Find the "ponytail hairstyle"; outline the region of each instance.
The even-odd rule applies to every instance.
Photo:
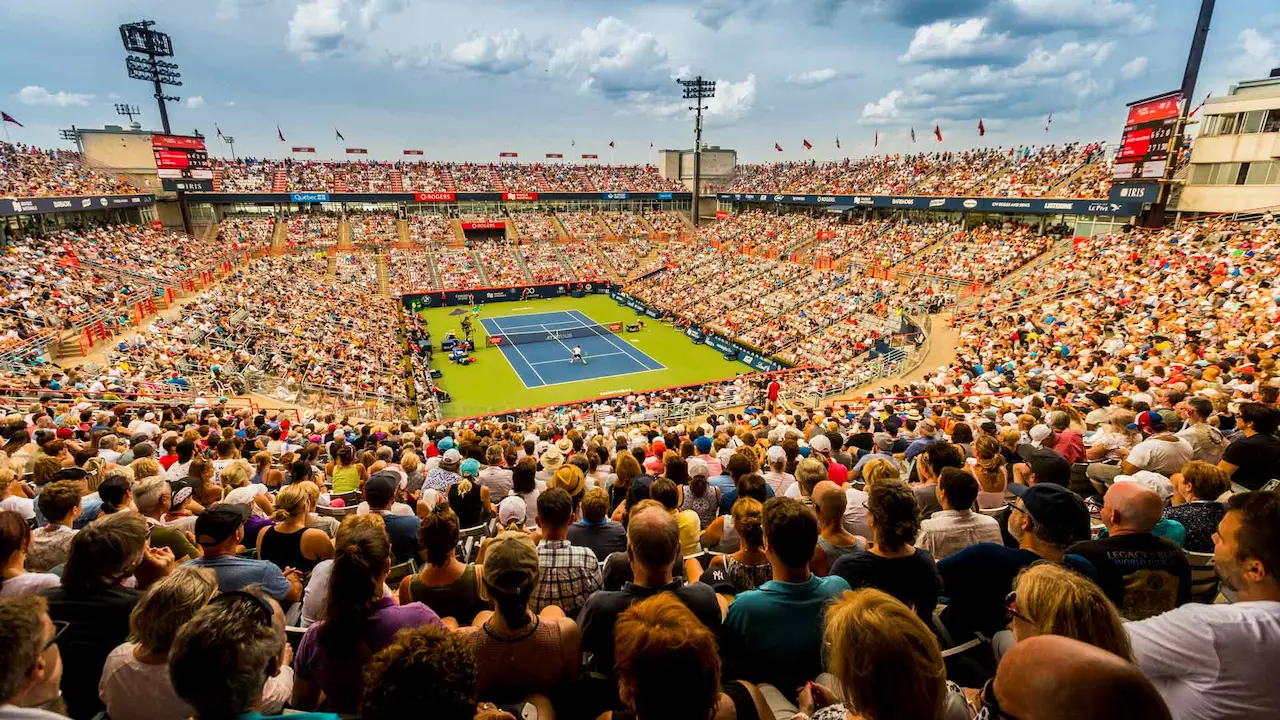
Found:
[[[360,636],[366,620],[372,611],[374,604],[383,597],[382,579],[391,562],[392,554],[390,539],[384,527],[356,526],[351,529],[337,546],[332,568],[324,624],[320,631],[319,642],[331,653],[350,652],[356,650],[369,655]]]
[[[745,544],[757,548],[763,545],[764,538],[763,525],[763,505],[756,499],[749,497],[744,497],[736,500],[732,507],[732,516],[735,530],[743,540]]]
[[[0,562],[7,563],[9,559],[14,553],[26,550],[29,544],[32,532],[26,522],[17,511],[0,511]],[[0,574],[0,587],[3,587],[4,579]]]
[[[280,490],[275,500],[272,518],[276,523],[282,523],[306,514],[310,508],[311,499],[304,483],[295,483],[287,486]]]
[[[708,478],[701,475],[694,475],[689,477],[689,489],[693,496],[700,498],[705,497],[709,488]]]
[[[252,460],[257,471],[260,473],[264,472],[270,468],[273,458],[270,452],[265,451],[261,451],[253,455]]]
[[[113,514],[125,508],[130,491],[130,482],[121,474],[112,474],[102,482],[97,491],[102,501],[101,512],[106,515]]]
[[[458,517],[446,503],[439,501],[421,521],[418,534],[419,544],[425,555],[428,564],[437,567],[443,566],[448,560],[451,552],[456,549],[460,532]]]
[[[345,444],[338,449],[336,458],[339,465],[344,467],[351,465],[355,458],[354,449],[349,445]]]

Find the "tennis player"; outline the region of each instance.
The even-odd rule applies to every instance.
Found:
[[[580,346],[574,345],[571,350],[571,356],[569,360],[571,365],[576,360],[581,362],[585,365],[586,364]]]

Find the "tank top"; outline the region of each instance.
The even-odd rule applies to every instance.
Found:
[[[307,528],[287,533],[279,531],[274,526],[263,529],[264,534],[262,538],[262,559],[276,564],[282,571],[286,568],[293,567],[304,573],[309,573],[319,561],[309,560],[303,554],[301,548],[302,536]]]
[[[853,545],[847,546],[836,546],[831,543],[820,535],[818,539],[818,544],[823,550],[826,556],[829,568],[834,565],[835,561],[844,555],[851,553],[859,549],[864,549],[866,545],[862,538],[858,537],[858,542]]]
[[[423,583],[415,575],[410,585],[410,594],[414,601],[423,603],[441,617],[454,617],[462,627],[468,625],[479,612],[488,608],[488,604],[480,597],[477,586],[475,563],[467,565],[462,575],[450,584],[442,586],[430,586]]]
[[[563,641],[559,623],[543,621],[535,616],[532,625],[513,637],[503,637],[494,634],[487,625],[478,631],[465,634],[473,647],[477,671],[479,696],[489,698],[496,702],[507,702],[520,699],[534,693],[546,693],[558,687],[564,680],[567,659],[564,654]],[[520,672],[512,672],[511,668],[520,668]]]
[[[460,484],[453,484],[448,489],[447,497],[449,506],[457,516],[460,528],[471,528],[480,525],[482,521],[482,509],[481,486],[477,484],[473,484],[470,492],[463,496],[458,489]]]
[[[335,495],[354,491],[359,489],[359,482],[360,480],[358,467],[354,464],[343,467],[335,467],[333,474],[333,484],[332,491]]]
[[[757,565],[749,565],[741,563],[730,556],[726,556],[726,576],[729,581],[739,592],[743,592],[755,589],[766,582],[772,580],[772,566],[768,563]]]
[[[679,510],[692,510],[698,515],[700,522],[700,528],[704,529],[713,522],[718,513],[718,507],[719,503],[717,490],[714,486],[708,485],[702,497],[696,497],[690,487],[686,485],[683,489],[683,499]]]
[[[990,492],[980,489],[977,498],[978,507],[982,509],[990,509],[1003,508],[1006,504],[1006,492]]]

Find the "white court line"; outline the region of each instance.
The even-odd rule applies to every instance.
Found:
[[[533,387],[542,387],[548,385],[545,380],[538,372],[531,362],[529,362],[517,345],[507,345],[515,350],[522,360],[535,375],[543,385]],[[516,375],[526,389],[533,389],[524,380],[519,372],[506,354],[500,349],[500,353]],[[481,318],[482,327],[486,321],[493,321],[487,318]],[[500,333],[490,333],[493,334],[502,334]]]
[[[506,334],[525,332],[529,332],[538,329],[547,329],[553,326],[564,325],[568,323],[572,323],[568,327],[558,328],[554,328],[558,330],[567,330],[585,326],[579,321],[575,319],[571,321],[559,321],[527,325],[515,325],[508,327],[499,326]]]
[[[594,381],[595,380],[603,380],[626,376],[643,374],[657,371],[655,370],[649,370],[645,370],[627,373],[599,376],[591,378],[572,380],[555,383],[549,383],[545,386],[554,386]]]
[[[611,334],[607,336],[599,336],[615,348],[620,350],[624,354],[626,354],[647,370],[665,370],[667,368],[657,361],[645,354],[645,357],[658,364],[658,368],[648,368],[648,364],[628,352],[628,347],[624,345],[620,347],[614,340],[614,338]],[[577,314],[586,317],[585,315],[576,310],[568,311],[568,312]]]
[[[629,354],[620,352],[612,352],[610,353],[606,353],[594,355],[589,355],[593,359],[607,357],[611,356],[626,355],[630,357]],[[529,363],[532,365],[539,365],[563,363],[569,362],[568,360],[560,359],[552,360],[540,361],[533,363]]]

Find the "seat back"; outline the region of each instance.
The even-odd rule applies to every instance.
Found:
[[[357,506],[352,506],[336,508],[325,506],[317,506],[314,511],[319,515],[325,517],[332,517],[341,520],[350,515],[354,515],[357,510]]]
[[[403,562],[393,565],[390,568],[386,583],[389,587],[396,588],[402,579],[416,573],[416,568],[413,560]]]
[[[483,539],[488,536],[488,524],[460,529],[457,551],[457,559],[464,563],[473,563],[478,555],[480,546]]]
[[[333,499],[342,499],[345,505],[353,507],[359,504],[362,499],[360,491],[354,489],[354,491],[331,495]]]
[[[1191,569],[1191,595],[1193,602],[1212,603],[1218,592],[1219,579],[1216,573],[1213,554],[1187,551],[1183,550]]]

